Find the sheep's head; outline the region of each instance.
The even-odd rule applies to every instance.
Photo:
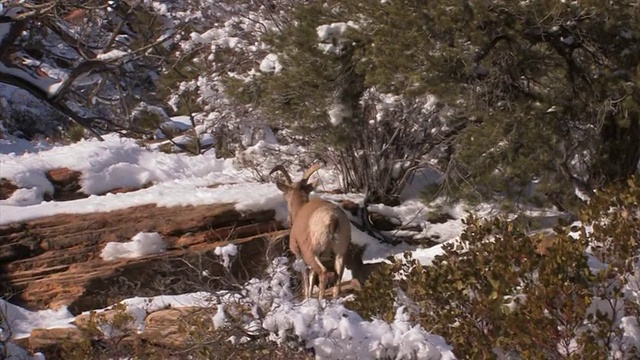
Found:
[[[300,180],[296,182],[292,181],[290,176],[286,169],[282,165],[278,165],[273,168],[269,174],[269,177],[276,172],[281,172],[284,176],[285,180],[276,180],[276,186],[283,193],[288,205],[290,216],[289,220],[291,224],[291,214],[296,212],[300,207],[309,201],[309,194],[314,190],[318,183],[317,180],[309,182],[309,177],[318,170],[322,166],[319,164],[315,164],[308,168],[305,172]]]

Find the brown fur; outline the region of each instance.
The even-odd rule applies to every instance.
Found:
[[[335,260],[334,265],[338,283],[341,279],[344,271],[344,259],[351,241],[351,224],[346,215],[340,207],[327,201],[316,198],[309,199],[309,194],[315,187],[317,183],[307,183],[308,176],[313,172],[312,168],[306,172],[301,181],[292,183],[287,173],[286,176],[289,183],[277,182],[277,187],[283,192],[288,204],[291,227],[290,238],[290,249],[297,258],[302,258],[310,269],[310,273],[303,272],[303,279],[305,291],[305,297],[310,297],[313,284],[315,280],[315,275],[319,275],[319,298],[323,299],[328,273],[321,260],[322,257],[335,254]],[[334,290],[334,298],[339,295],[340,289],[338,285]]]
[[[320,278],[319,287],[319,298],[323,297],[326,284],[327,269],[322,264],[320,259],[324,256],[337,255],[334,265],[338,282],[341,278],[344,270],[344,257],[351,239],[350,222],[340,208],[328,202],[318,199],[311,199],[296,212],[292,214],[293,220],[290,237],[290,248],[297,257],[301,257],[311,270],[310,277],[305,279],[307,283],[305,284],[306,296],[309,298],[316,273]],[[334,297],[339,296],[339,289],[337,286],[334,290]]]

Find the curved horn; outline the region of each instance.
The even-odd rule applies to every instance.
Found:
[[[269,176],[278,171],[280,171],[285,177],[289,185],[292,184],[292,181],[290,176],[288,172],[283,165],[277,165],[270,171]]]
[[[313,173],[314,173],[322,167],[322,165],[318,163],[316,163],[306,170],[302,177],[301,181],[305,181],[306,182]]]

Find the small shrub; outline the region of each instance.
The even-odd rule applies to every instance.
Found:
[[[162,357],[161,349],[142,342],[137,333],[133,316],[127,312],[127,306],[121,303],[114,306],[108,314],[92,311],[86,323],[79,327],[81,335],[80,341],[66,341],[61,344],[61,358],[66,360],[105,359],[122,358],[141,359]]]
[[[157,107],[143,104],[135,110],[131,117],[131,121],[132,127],[136,132],[144,134],[150,134],[161,128],[162,124],[169,119],[165,112],[161,109]],[[172,133],[166,136],[171,137]],[[169,128],[167,131],[171,131]]]
[[[216,328],[211,320],[216,315],[217,311],[214,307],[205,308],[198,312],[187,316],[181,322],[181,331],[186,335],[187,343],[184,350],[180,353],[188,354],[190,359],[198,360],[219,359],[238,359],[251,360],[255,359],[298,360],[304,360],[314,358],[306,351],[301,349],[297,341],[293,341],[289,344],[285,343],[280,345],[276,342],[268,339],[264,331],[254,329],[250,331],[247,327],[248,319],[252,318],[251,310],[248,306],[237,303],[228,303],[224,310],[226,318],[224,326]]]
[[[395,294],[394,284],[391,280],[394,273],[398,272],[402,266],[401,262],[396,262],[390,266],[384,266],[371,274],[367,279],[361,292],[357,293],[356,299],[345,302],[345,305],[359,314],[365,319],[370,320],[374,318],[378,318],[388,322],[393,321],[395,314],[394,300]]]
[[[174,152],[174,147],[175,147],[172,143],[168,142],[158,146],[158,150],[161,152],[165,153],[170,154]]]
[[[85,138],[84,137],[85,135],[85,131],[84,127],[78,124],[74,123],[68,128],[67,132],[67,136],[71,141],[75,143],[80,141]]]

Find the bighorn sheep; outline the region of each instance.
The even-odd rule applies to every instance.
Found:
[[[316,198],[309,199],[309,195],[314,189],[318,181],[308,182],[309,177],[321,167],[317,163],[306,170],[299,182],[293,182],[286,169],[281,165],[274,167],[269,174],[270,176],[279,170],[284,176],[286,181],[276,181],[276,186],[282,191],[287,202],[291,227],[289,244],[292,252],[297,259],[302,258],[311,271],[304,269],[303,276],[304,296],[310,298],[315,279],[315,274],[319,275],[319,299],[323,299],[328,274],[326,268],[322,265],[321,257],[335,254],[335,260],[334,264],[337,277],[337,284],[339,284],[344,270],[344,259],[351,240],[351,224],[347,216],[340,207],[330,202]],[[335,286],[333,290],[333,297],[338,298],[340,291],[340,286]]]

